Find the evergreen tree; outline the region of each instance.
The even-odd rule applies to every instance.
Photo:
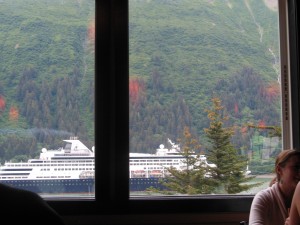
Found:
[[[167,176],[162,183],[168,190],[183,194],[204,194],[211,193],[215,185],[215,181],[211,179],[206,176],[208,169],[205,162],[200,159],[200,145],[197,140],[192,136],[188,127],[184,127],[183,138],[178,140],[182,147],[177,150],[183,157],[181,170],[177,170],[175,167],[167,168],[167,170],[170,175]]]
[[[209,128],[204,129],[206,135],[208,139],[209,146],[207,146],[207,155],[208,161],[216,165],[216,167],[210,167],[210,178],[216,183],[218,183],[218,187],[216,188],[216,192],[233,194],[234,193],[238,193],[249,189],[260,184],[261,183],[251,184],[247,183],[255,177],[253,176],[246,176],[245,172],[247,165],[247,156],[239,155],[237,149],[232,145],[231,140],[234,131],[232,127],[224,127],[224,123],[229,119],[225,114],[224,109],[219,98],[216,97],[211,100],[213,104],[212,109],[206,110],[208,117],[210,121]]]

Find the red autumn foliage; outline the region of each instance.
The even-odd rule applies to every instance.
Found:
[[[15,121],[16,119],[17,121],[19,116],[19,112],[17,108],[17,107],[12,106],[10,109],[9,114],[9,119]]]
[[[140,102],[142,94],[143,94],[145,89],[144,84],[144,83],[141,79],[137,78],[130,78],[129,83],[129,92],[130,102],[135,104]]]
[[[95,19],[91,19],[91,20],[88,26],[88,43],[92,48],[93,50],[95,46]]]
[[[239,104],[235,103],[234,110],[236,114],[239,112],[238,105]]]
[[[259,120],[258,127],[261,128],[265,128],[266,126],[265,122],[262,120],[260,122]]]
[[[4,97],[0,95],[0,111],[4,111],[6,104]]]
[[[242,134],[246,134],[248,130],[248,128],[249,127],[245,126],[241,128],[241,132]]]
[[[274,82],[270,84],[268,84],[270,85],[266,87],[264,91],[264,95],[267,101],[270,102],[274,101],[280,94],[280,87],[278,83]]]

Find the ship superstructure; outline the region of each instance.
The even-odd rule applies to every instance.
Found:
[[[164,145],[160,145],[155,154],[135,153],[130,153],[130,178],[149,178],[158,177],[162,178],[170,174],[168,172],[168,168],[172,167],[180,171],[187,169],[186,160],[184,156],[180,152],[179,148],[175,148],[167,149]],[[199,160],[204,163],[202,164],[207,166],[214,167],[214,164],[209,164],[206,159],[206,155],[199,155]],[[196,157],[196,155],[192,155],[192,157]]]
[[[82,142],[76,139],[70,139],[68,140],[64,140],[66,146],[55,150],[48,150],[44,148],[41,151],[39,159],[31,159],[26,162],[7,162],[2,166],[0,168],[0,182],[37,192],[93,192],[94,188],[94,148],[91,150],[85,146]]]

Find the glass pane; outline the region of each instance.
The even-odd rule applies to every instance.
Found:
[[[95,1],[89,0],[84,1],[68,0],[1,0],[0,5],[0,37],[1,43],[0,78],[0,182],[20,188],[36,192],[46,197],[50,196],[77,197],[94,197],[94,84],[94,61]]]
[[[130,195],[178,194],[254,194],[259,190],[267,187],[273,176],[274,158],[282,150],[281,117],[281,95],[278,11],[277,1],[252,0],[248,1],[232,0],[215,1],[201,0],[129,0],[129,44],[130,80],[129,84],[130,96]],[[240,189],[237,184],[250,184],[248,188]],[[258,187],[250,186],[262,182]],[[235,176],[234,180],[230,180],[233,173]]]

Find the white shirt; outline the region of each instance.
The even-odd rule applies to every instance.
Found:
[[[250,211],[249,221],[249,225],[284,225],[285,221],[288,216],[288,211],[285,206],[283,197],[280,192],[278,182],[276,183],[266,189],[259,191],[255,196],[252,203]]]

